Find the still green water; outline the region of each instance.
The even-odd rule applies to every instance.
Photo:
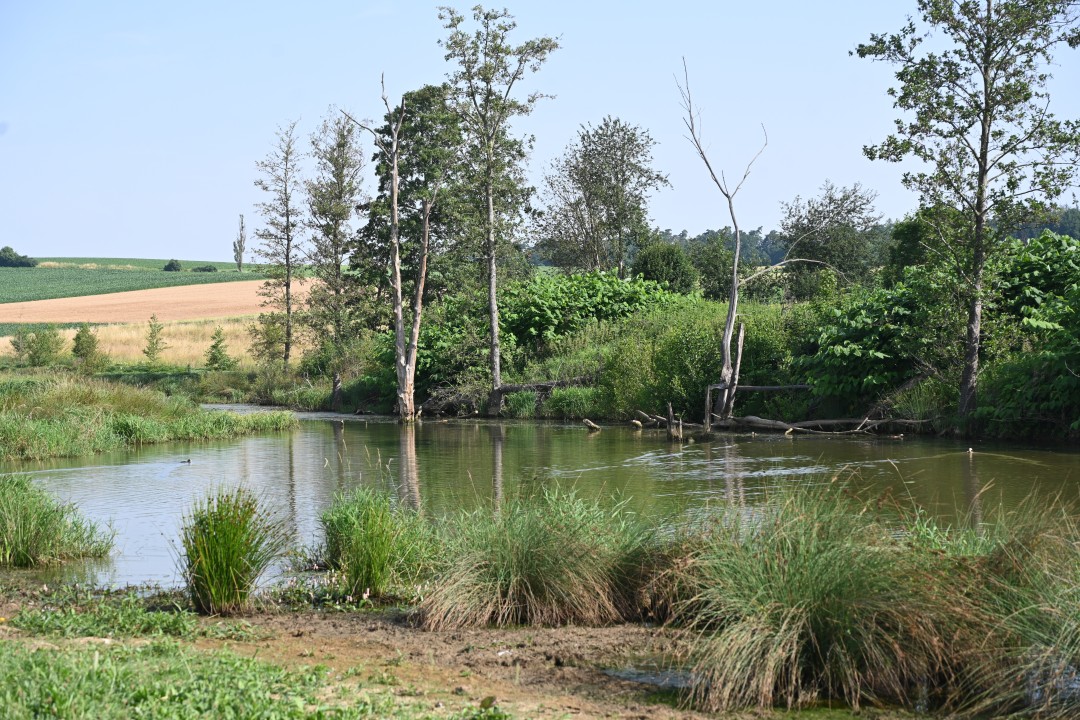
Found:
[[[256,491],[291,525],[297,544],[319,543],[318,516],[337,492],[362,484],[381,487],[427,515],[436,516],[461,509],[485,508],[543,484],[557,482],[587,496],[623,498],[640,513],[661,518],[695,512],[708,505],[732,501],[751,504],[763,502],[770,489],[789,482],[828,482],[837,477],[864,487],[871,494],[922,507],[952,521],[1012,507],[1033,492],[1080,501],[1080,452],[1012,446],[976,446],[938,439],[761,435],[725,435],[706,443],[670,445],[661,432],[612,426],[594,434],[577,425],[472,421],[427,422],[408,428],[387,420],[308,414],[293,433],[200,444],[151,446],[135,452],[3,467],[0,471],[30,472],[39,482],[98,522],[112,524],[118,545],[110,562],[67,568],[65,579],[106,585],[179,584],[177,566],[179,527],[194,501],[216,487],[244,484]]]

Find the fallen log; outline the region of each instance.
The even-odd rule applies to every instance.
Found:
[[[587,418],[583,419],[583,424],[592,432],[600,431],[601,427]]]

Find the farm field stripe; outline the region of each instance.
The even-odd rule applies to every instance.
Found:
[[[256,280],[201,285],[192,285],[67,298],[0,304],[0,318],[7,323],[70,323],[74,322],[119,323],[145,321],[154,313],[162,321],[192,320],[241,316],[258,314],[262,308],[262,298],[257,294],[264,281]],[[295,291],[298,300],[307,294],[307,287],[298,284]]]

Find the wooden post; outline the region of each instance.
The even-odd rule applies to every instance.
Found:
[[[670,402],[668,403],[667,422],[667,436],[669,441],[681,441],[683,438],[681,419],[677,426],[676,424],[672,406]]]
[[[739,326],[737,340],[737,351],[732,380],[726,396],[726,403],[721,416],[725,419],[730,419],[733,414],[734,401],[739,379],[745,334],[745,325],[741,322]]]

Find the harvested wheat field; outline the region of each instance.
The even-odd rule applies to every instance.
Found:
[[[5,323],[66,323],[79,322],[102,323],[121,323],[145,321],[154,314],[162,321],[197,320],[257,315],[261,309],[262,298],[257,294],[264,281],[257,280],[162,288],[88,296],[1,304],[0,317]],[[306,293],[306,288],[298,283],[294,289],[294,295],[299,301]]]
[[[258,291],[264,281],[256,280],[203,285],[195,285],[26,302],[0,304],[0,321],[17,323],[94,323],[100,350],[115,361],[136,362],[142,361],[150,315],[155,315],[164,326],[162,336],[165,346],[161,356],[162,362],[179,365],[202,365],[215,328],[222,327],[229,354],[245,364],[249,361],[250,338],[248,330],[253,318],[263,310]],[[64,352],[70,351],[75,328],[61,331],[65,341]],[[0,356],[11,355],[13,351],[7,338],[0,338]],[[298,284],[293,296],[300,301],[307,295],[307,288]]]

